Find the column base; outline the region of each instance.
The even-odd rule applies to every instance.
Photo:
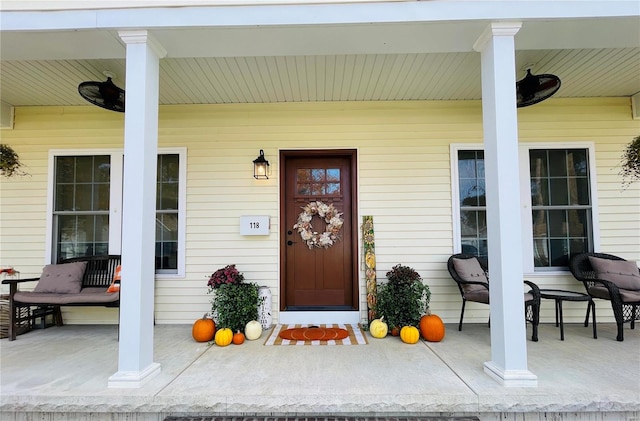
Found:
[[[139,388],[151,378],[160,373],[161,367],[159,363],[153,363],[141,371],[118,371],[109,378],[108,383],[108,388]]]
[[[536,375],[527,370],[504,370],[503,368],[499,367],[493,362],[489,361],[484,363],[484,369],[485,373],[502,385],[506,387],[538,387],[538,381]]]

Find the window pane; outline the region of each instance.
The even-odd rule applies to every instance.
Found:
[[[109,224],[108,215],[58,215],[55,222],[58,229],[56,234],[57,242],[56,248],[58,260],[75,257],[88,256],[108,253],[108,236]]]
[[[327,169],[326,171],[327,181],[332,182],[339,182],[340,180],[340,169]]]
[[[548,236],[548,232],[547,213],[545,210],[532,210],[533,232],[533,238],[542,238]]]
[[[178,237],[178,214],[157,214],[156,219],[156,240],[163,241],[177,241]]]
[[[567,266],[570,254],[590,250],[592,237],[590,217],[591,209],[587,207],[591,204],[588,157],[588,149],[551,149],[546,151],[542,150],[530,150],[532,212],[535,255],[535,267],[558,267]],[[549,178],[543,178],[545,154],[547,158]],[[544,190],[547,182],[548,191]]]
[[[311,181],[311,170],[307,169],[298,169],[297,172],[297,182],[300,183],[307,183]]]
[[[567,179],[563,178],[557,179],[550,179],[550,205],[555,206],[568,205],[569,203],[568,196]]]
[[[167,182],[179,182],[179,155],[175,154],[164,154],[158,156],[158,181]]]
[[[156,269],[177,269],[178,247],[178,215],[177,214],[158,214],[156,218]]]
[[[312,169],[311,172],[311,177],[313,182],[321,182],[325,181],[325,170],[323,169]]]
[[[55,170],[56,172],[56,183],[74,183],[75,161],[74,157],[57,157],[56,160]]]
[[[460,219],[461,227],[461,234],[463,238],[470,237],[477,237],[478,230],[477,211],[461,211],[461,221]]]
[[[327,183],[326,188],[326,193],[329,194],[340,194],[340,184],[338,183]]]
[[[97,210],[108,211],[109,207],[110,192],[110,188],[109,184],[97,184],[95,187],[95,196],[92,210]]]
[[[175,154],[165,154],[158,157],[156,208],[158,212],[156,214],[156,251],[155,253],[157,270],[168,270],[173,272],[177,269],[178,253],[178,220],[179,194],[179,155]]]
[[[79,184],[81,185],[76,185],[75,190],[74,205],[73,210],[78,211],[89,211],[93,210],[92,203],[93,193],[93,189],[91,184]]]
[[[73,185],[67,184],[59,184],[56,186],[55,201],[55,207],[54,207],[56,211],[70,211],[74,209],[74,194]]]
[[[95,170],[94,181],[97,182],[108,183],[110,179],[110,156],[95,156]]]
[[[458,174],[460,178],[476,178],[476,151],[458,151]]]
[[[572,197],[571,204],[578,205],[591,205],[590,196],[589,181],[587,177],[583,178],[574,179],[573,182],[575,187],[575,194],[572,190]]]
[[[564,239],[550,239],[551,253],[551,259],[550,266],[555,266],[559,267],[568,265],[568,240]]]
[[[566,150],[560,149],[552,149],[548,151],[549,161],[549,175],[552,177],[567,177],[566,154]]]
[[[93,181],[94,170],[93,163],[94,163],[93,156],[76,156],[75,181],[77,183],[89,183]]]
[[[549,253],[548,240],[544,239],[534,239],[534,267],[549,267]]]
[[[547,155],[545,150],[530,150],[530,175],[531,179],[544,178],[548,177],[547,160]]]
[[[549,229],[548,229],[550,237],[561,237],[567,235],[567,225],[565,217],[565,210],[554,210],[548,212],[549,225]]]
[[[178,209],[178,183],[159,183],[157,187],[156,204],[156,208],[159,210],[167,210]]]
[[[588,231],[591,223],[587,219],[587,210],[583,209],[574,209],[567,212],[568,218],[568,231],[569,236],[574,237],[588,237]]]
[[[568,151],[568,157],[569,175],[582,176],[588,176],[588,165],[587,150],[583,149],[573,149]]]
[[[299,184],[297,190],[297,194],[302,195],[310,195],[311,193],[310,185],[308,184]]]
[[[461,208],[460,215],[461,244],[463,253],[486,257],[486,212],[483,208],[486,204],[484,172],[484,151],[470,150],[468,151],[458,151],[458,171],[459,201]]]
[[[531,188],[531,198],[532,206],[541,205],[548,205],[549,202],[548,197],[548,178],[536,178],[531,180],[530,184]]]

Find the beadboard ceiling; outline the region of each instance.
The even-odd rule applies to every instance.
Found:
[[[366,25],[296,28],[199,28],[160,30],[154,32],[155,37],[168,53],[160,62],[160,104],[199,104],[328,101],[463,100],[481,99],[480,55],[471,48],[486,26],[486,21],[441,25]],[[524,77],[526,68],[531,67],[534,74],[553,73],[561,78],[562,86],[556,97],[630,96],[640,91],[640,19],[602,19],[596,22],[526,22],[516,38],[516,79]],[[15,106],[88,105],[77,93],[77,84],[89,80],[105,80],[104,70],[115,74],[115,84],[125,89],[125,48],[115,31],[88,31],[3,32],[0,41],[0,100]]]

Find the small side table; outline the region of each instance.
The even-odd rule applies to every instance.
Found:
[[[563,312],[562,307],[562,301],[572,301],[576,302],[580,301],[584,301],[588,302],[587,315],[585,319],[585,327],[588,326],[588,315],[590,311],[592,313],[593,335],[594,339],[597,339],[596,325],[595,304],[589,295],[580,292],[552,289],[540,289],[540,294],[541,298],[555,300],[555,305],[556,327],[560,326],[560,340],[564,340]]]

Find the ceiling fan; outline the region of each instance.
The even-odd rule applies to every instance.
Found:
[[[107,78],[105,82],[91,81],[82,82],[78,86],[78,92],[84,99],[93,104],[106,109],[119,112],[125,112],[125,91],[117,86],[112,81],[114,75],[108,72],[103,72]]]
[[[527,69],[527,73],[524,78],[516,83],[517,108],[533,105],[547,99],[556,93],[560,89],[561,81],[557,75],[547,74],[533,75],[530,69]]]

